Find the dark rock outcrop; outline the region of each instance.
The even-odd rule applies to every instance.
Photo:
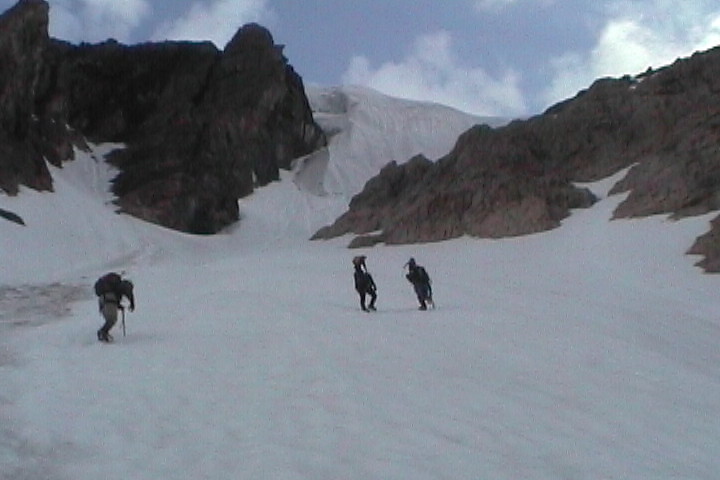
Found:
[[[466,234],[481,237],[498,237],[532,233],[555,227],[571,208],[587,207],[593,203],[592,195],[572,184],[601,179],[624,168],[632,167],[625,179],[616,185],[612,193],[628,191],[629,195],[614,213],[616,218],[666,213],[678,217],[720,209],[720,48],[715,48],[656,71],[649,71],[635,78],[601,79],[574,98],[554,106],[541,115],[500,128],[476,127],[463,135],[449,154],[434,164],[424,162],[421,175],[416,162],[386,168],[354,198],[348,211],[333,224],[320,230],[313,238],[328,238],[350,233],[362,236],[355,240],[363,246],[378,240],[390,243],[409,243],[448,239]],[[714,222],[712,233],[693,247],[692,252],[708,256],[703,265],[711,271],[720,267],[720,249],[714,239],[719,235],[720,222]],[[405,179],[398,188],[396,179]]]
[[[23,184],[38,190],[51,190],[52,181],[43,156],[46,149],[35,113],[36,93],[40,87],[45,52],[49,41],[47,32],[48,22],[48,5],[43,0],[23,0],[0,17],[0,189],[10,194],[17,194],[19,185]]]
[[[703,258],[695,264],[702,268],[707,272],[716,273],[720,272],[720,217],[716,217],[711,223],[711,230],[698,238],[688,251],[687,254],[701,255]]]
[[[588,207],[596,201],[593,193],[572,185],[568,173],[548,162],[548,153],[539,138],[527,135],[523,122],[505,127],[503,137],[487,126],[475,127],[461,136],[452,152],[435,164],[419,156],[404,165],[391,164],[368,182],[362,192],[353,198],[348,211],[333,224],[318,231],[312,239],[330,238],[350,233],[361,235],[350,246],[366,246],[374,241],[395,244],[438,241],[468,235],[491,238],[524,235],[556,227],[569,214],[570,209]]]
[[[252,193],[254,188],[279,179],[279,169],[289,168],[292,160],[325,145],[325,136],[314,121],[301,81],[266,28],[254,24],[243,26],[221,52],[210,43],[166,42],[126,46],[112,40],[96,45],[83,44],[76,46],[47,38],[48,3],[40,0],[24,0],[0,18],[0,96],[0,155],[0,188],[13,195],[20,183],[40,190],[53,188],[43,157],[57,165],[73,157],[73,146],[83,147],[83,137],[96,142],[121,142],[127,147],[112,154],[111,161],[121,170],[113,185],[122,210],[149,221],[183,231],[195,233],[214,233],[238,219],[237,199]]]
[[[24,220],[18,215],[13,212],[0,208],[0,218],[2,218],[20,225],[24,226],[25,224]]]

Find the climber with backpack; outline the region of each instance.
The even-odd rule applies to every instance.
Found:
[[[434,303],[432,297],[432,290],[431,281],[424,267],[417,264],[414,258],[410,258],[408,262],[404,265],[408,268],[408,272],[405,276],[408,281],[412,284],[418,300],[420,304],[419,310],[427,310],[427,305],[428,303],[434,307]]]
[[[103,317],[105,322],[103,326],[97,331],[98,341],[110,343],[113,339],[109,332],[117,322],[118,318],[118,311],[122,311],[123,315],[123,331],[124,329],[124,307],[122,304],[123,297],[128,298],[130,311],[134,311],[135,305],[135,301],[133,291],[133,283],[127,279],[123,279],[118,273],[111,272],[102,276],[96,281],[94,286],[95,292],[98,297],[99,306],[99,310]]]
[[[362,310],[366,312],[376,310],[375,305],[377,297],[377,290],[376,285],[370,273],[368,272],[366,264],[366,257],[365,255],[353,257],[354,273],[354,280],[355,288],[360,298],[360,305]],[[367,295],[371,296],[369,306],[365,304]]]

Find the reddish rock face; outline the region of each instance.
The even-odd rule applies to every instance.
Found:
[[[377,242],[406,243],[442,240],[466,234],[481,237],[500,237],[527,234],[556,227],[572,208],[589,207],[594,201],[592,193],[574,186],[573,182],[598,180],[627,167],[632,167],[625,179],[616,185],[612,193],[629,192],[627,199],[616,209],[615,217],[644,216],[654,214],[694,215],[720,209],[720,48],[715,48],[656,71],[649,71],[635,78],[601,79],[572,99],[552,107],[541,115],[500,128],[475,127],[460,137],[453,151],[433,165],[428,161],[389,166],[368,182],[363,191],[354,198],[348,211],[333,224],[318,231],[313,238],[327,238],[352,233],[358,235],[352,246],[366,246]],[[692,253],[706,255],[703,267],[716,271],[720,269],[719,222],[713,222],[713,231],[692,248]]]
[[[237,198],[250,194],[254,188],[278,179],[280,168],[289,168],[292,160],[325,145],[325,135],[314,122],[301,78],[296,74],[266,28],[253,24],[242,27],[222,52],[210,43],[168,42],[126,46],[110,40],[101,44],[75,46],[47,38],[48,4],[42,0],[24,0],[0,17],[0,172],[0,186],[6,193],[15,194],[20,183],[40,190],[53,188],[44,158],[57,165],[73,157],[73,145],[83,147],[83,137],[96,142],[120,142],[128,146],[110,158],[121,172],[113,184],[121,209],[146,220],[191,233],[213,233],[238,220]]]

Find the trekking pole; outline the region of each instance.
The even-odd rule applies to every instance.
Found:
[[[120,309],[122,313],[122,321],[123,333],[123,337],[127,336],[126,335],[125,316],[124,309],[122,306]]]

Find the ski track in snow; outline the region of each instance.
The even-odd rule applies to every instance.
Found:
[[[19,212],[29,225],[25,228],[0,220],[0,243],[7,266],[0,287],[0,480],[263,478],[268,479],[520,479],[715,479],[720,468],[720,377],[718,276],[703,275],[683,252],[708,226],[711,215],[674,222],[660,216],[645,219],[608,221],[621,196],[607,197],[607,191],[625,172],[590,186],[603,199],[591,209],[575,211],[559,229],[531,236],[500,240],[460,239],[444,243],[347,250],[349,238],[307,243],[308,235],[340,214],[355,189],[317,195],[306,185],[362,185],[365,174],[342,166],[357,160],[333,150],[327,166],[294,183],[294,173],[240,201],[242,221],[218,236],[197,238],[173,232],[115,214],[106,186],[112,173],[96,160],[111,146],[105,146],[54,172],[56,194],[25,192],[17,198],[0,197],[0,207]],[[94,333],[101,323],[92,289],[95,278],[109,269],[124,269],[136,285],[137,310],[126,315],[127,337],[117,325],[114,345],[98,344]],[[378,313],[361,313],[353,287],[351,257],[363,252],[379,289]],[[420,313],[402,267],[411,255],[429,269],[439,309]],[[396,125],[408,114],[393,102],[386,104],[387,125]],[[366,116],[350,116],[372,136],[389,137]],[[344,93],[362,103],[362,93],[351,89]]]

